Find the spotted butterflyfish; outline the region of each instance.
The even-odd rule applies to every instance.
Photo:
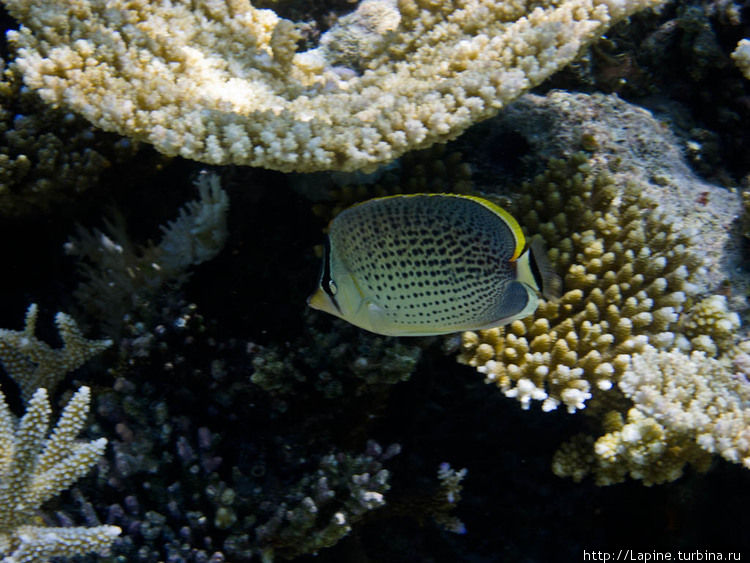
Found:
[[[354,325],[377,334],[395,336],[423,336],[484,329],[504,325],[532,314],[538,306],[540,295],[551,300],[560,294],[561,280],[551,267],[541,240],[535,237],[528,245],[517,221],[503,208],[481,197],[451,194],[414,194],[376,198],[354,205],[331,220],[318,287],[308,300],[310,306],[341,318]]]

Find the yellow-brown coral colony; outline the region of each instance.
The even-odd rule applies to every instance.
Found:
[[[159,151],[215,164],[243,164],[292,171],[372,169],[407,152],[453,138],[473,123],[490,116],[573,59],[613,23],[641,9],[660,4],[660,0],[569,0],[565,2],[474,0],[468,2],[367,0],[322,37],[320,47],[299,54],[294,51],[298,33],[294,25],[269,10],[255,8],[246,0],[217,3],[122,1],[80,0],[49,0],[42,2],[3,0],[10,14],[24,25],[10,35],[25,82],[49,103],[71,108],[99,127],[153,144]]]
[[[687,463],[705,471],[713,452],[733,462],[750,466],[750,449],[747,371],[747,343],[737,343],[739,316],[728,309],[725,297],[716,294],[698,300],[691,279],[702,267],[690,235],[656,210],[653,203],[639,195],[638,185],[627,186],[619,195],[606,173],[593,173],[582,153],[567,161],[553,161],[547,172],[525,187],[515,210],[532,232],[539,231],[552,249],[550,257],[565,277],[565,292],[560,302],[543,302],[533,316],[513,323],[509,327],[462,334],[460,361],[473,366],[506,394],[528,408],[533,400],[541,401],[543,411],[565,406],[570,413],[588,406],[587,413],[600,418],[604,435],[598,438],[578,434],[560,448],[553,458],[554,473],[580,480],[591,472],[599,485],[617,483],[629,476],[650,485],[678,479]]]
[[[688,235],[670,229],[668,223],[639,198],[637,187],[633,186],[620,197],[606,175],[592,173],[581,153],[567,162],[554,161],[546,174],[524,188],[515,213],[532,234],[536,232],[545,237],[553,264],[564,276],[564,294],[558,302],[542,302],[536,314],[504,328],[464,334],[460,361],[476,367],[508,395],[517,398],[526,409],[532,400],[542,401],[543,410],[552,410],[562,404],[571,412],[583,408],[595,389],[609,391],[628,366],[622,355],[643,350],[650,338],[666,345],[674,338],[670,330],[676,322],[690,291],[688,276],[700,266],[700,259],[687,249]]]

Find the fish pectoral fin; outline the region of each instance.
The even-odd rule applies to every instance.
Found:
[[[358,325],[377,334],[386,335],[391,334],[392,330],[391,322],[387,316],[383,307],[376,302],[370,299],[363,300],[358,316],[363,322]]]
[[[371,300],[367,300],[366,304],[368,315],[372,320],[374,327],[382,327],[385,323],[387,319],[384,309],[377,303]]]

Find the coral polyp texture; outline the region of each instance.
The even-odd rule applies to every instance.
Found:
[[[634,356],[619,385],[624,394],[633,401],[637,409],[645,416],[655,418],[673,437],[672,442],[692,441],[707,452],[718,454],[730,461],[750,468],[750,385],[747,379],[748,355],[741,349],[750,349],[746,341],[738,347],[733,357],[709,358],[701,351],[694,351],[689,354],[676,350],[668,352],[658,351],[651,347],[643,353]]]
[[[630,185],[620,195],[609,174],[592,172],[584,155],[579,153],[568,161],[553,161],[545,174],[526,186],[516,205],[515,214],[529,231],[544,236],[554,268],[564,276],[564,293],[558,302],[543,301],[534,315],[505,327],[463,334],[459,361],[474,366],[509,397],[515,398],[527,409],[534,400],[541,401],[543,410],[552,410],[561,405],[571,412],[584,408],[596,389],[605,392],[612,389],[628,366],[627,355],[642,351],[650,340],[665,348],[675,341],[673,330],[692,290],[689,278],[701,265],[701,259],[689,250],[690,234],[674,225],[639,194],[638,185]]]
[[[159,151],[214,164],[242,164],[291,171],[371,169],[408,151],[453,138],[473,123],[486,118],[572,60],[617,21],[641,9],[659,5],[661,0],[470,1],[366,0],[323,35],[317,48],[297,53],[298,27],[268,9],[256,9],[246,0],[223,2],[170,2],[82,0],[2,0],[11,15],[23,25],[8,35],[26,83],[49,103],[73,109],[99,127],[153,144]]]
[[[94,552],[105,552],[120,533],[120,527],[107,525],[88,527],[47,527],[39,524],[38,513],[41,505],[65,489],[88,472],[104,452],[108,440],[102,438],[89,442],[79,442],[75,439],[83,427],[89,410],[90,389],[82,386],[70,399],[51,434],[47,435],[49,423],[50,407],[45,389],[38,389],[29,402],[24,416],[16,423],[0,391],[0,558],[7,563],[37,563],[55,557],[66,557]]]

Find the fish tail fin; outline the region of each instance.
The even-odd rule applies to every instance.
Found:
[[[552,301],[557,300],[562,294],[562,279],[554,269],[548,258],[543,239],[539,236],[533,236],[529,242],[529,247],[519,260],[519,280],[530,285],[540,292],[545,299]]]

